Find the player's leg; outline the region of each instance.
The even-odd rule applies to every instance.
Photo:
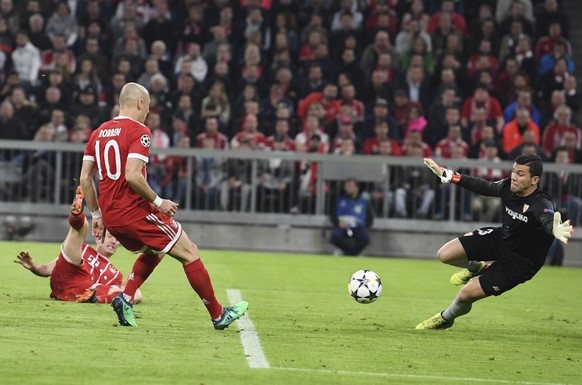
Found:
[[[78,265],[82,265],[82,247],[87,233],[88,225],[83,210],[83,193],[80,186],[78,186],[74,200],[71,207],[71,211],[68,219],[71,227],[62,245],[62,250],[65,258],[71,263]]]
[[[482,274],[489,265],[484,261],[496,260],[499,249],[498,245],[500,240],[501,232],[501,228],[482,228],[468,233],[445,244],[437,253],[438,258],[444,263],[463,268],[451,276],[450,281],[453,284],[458,286],[463,285],[473,278]]]
[[[211,317],[215,329],[221,330],[226,328],[233,322],[244,314],[248,307],[248,302],[244,301],[229,307],[223,307],[216,298],[210,277],[202,261],[199,256],[199,251],[197,247],[189,238],[186,233],[182,232],[182,235],[169,252],[168,254],[183,263],[184,271],[191,286],[198,295],[206,307]]]
[[[472,305],[475,301],[479,300],[488,296],[483,290],[480,283],[480,280],[476,279],[471,281],[462,288],[461,289],[449,307],[443,311],[417,325],[415,329],[423,330],[446,329],[451,327],[454,323],[455,319],[470,312]]]

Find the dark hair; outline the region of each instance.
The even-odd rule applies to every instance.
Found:
[[[538,155],[532,154],[523,154],[525,155],[520,155],[515,159],[515,163],[521,165],[525,165],[529,167],[530,173],[532,177],[535,176],[541,177],[543,170],[543,166],[542,159]]]

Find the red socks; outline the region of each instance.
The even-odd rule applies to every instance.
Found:
[[[83,228],[85,220],[85,215],[82,211],[81,214],[77,216],[72,216],[74,215],[70,214],[68,219],[71,227],[76,230],[79,231]]]
[[[133,266],[132,271],[126,282],[126,285],[123,292],[125,299],[133,303],[133,298],[137,290],[149,276],[160,262],[159,256],[145,254],[141,254],[135,262]]]
[[[201,258],[184,266],[184,270],[192,288],[195,290],[207,308],[210,315],[213,320],[217,319],[221,316],[222,310],[222,306],[218,301],[215,296],[212,284],[208,273],[203,264]]]

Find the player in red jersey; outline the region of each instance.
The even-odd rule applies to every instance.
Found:
[[[50,297],[59,300],[67,301],[109,303],[123,290],[122,274],[108,259],[117,251],[118,241],[108,232],[101,240],[97,240],[97,245],[95,249],[84,242],[88,228],[88,224],[82,211],[82,204],[83,196],[82,191],[79,187],[69,217],[71,228],[61,247],[61,252],[57,258],[46,264],[37,264],[28,251],[21,251],[14,262],[18,263],[36,275],[43,277],[50,277],[51,293]],[[141,292],[136,292],[136,300],[141,302]]]
[[[189,282],[207,308],[215,328],[219,330],[224,329],[246,312],[249,304],[245,301],[230,307],[223,307],[216,298],[209,275],[200,258],[198,248],[183,231],[181,225],[173,217],[178,208],[178,204],[170,200],[160,198],[147,183],[146,170],[151,142],[151,133],[149,128],[143,124],[149,112],[150,98],[149,92],[142,86],[136,83],[128,83],[121,90],[119,97],[120,115],[103,124],[93,132],[86,146],[80,178],[87,206],[91,209],[93,234],[99,239],[103,236],[104,226],[130,251],[141,254],[135,262],[123,293],[113,299],[112,304],[121,325],[137,327],[132,310],[136,291],[151,274],[164,255],[168,254],[182,263]],[[99,196],[98,200],[94,179],[97,174],[99,178]]]

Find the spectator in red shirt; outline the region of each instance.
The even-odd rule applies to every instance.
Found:
[[[441,17],[445,14],[449,14],[452,24],[458,32],[464,35],[466,30],[466,22],[464,17],[460,14],[454,11],[455,4],[453,0],[443,0],[441,4],[441,11],[437,12],[431,16],[430,20],[428,25],[427,32],[431,34],[437,29],[440,23]]]
[[[554,44],[559,41],[563,43],[566,47],[566,53],[571,56],[572,55],[572,51],[570,43],[562,36],[562,29],[560,23],[557,21],[552,21],[549,26],[546,36],[541,37],[536,44],[535,55],[536,59],[539,63],[544,55],[553,53]],[[545,31],[538,31],[542,33]]]
[[[449,129],[448,136],[440,141],[436,144],[435,152],[435,156],[440,157],[447,158],[451,158],[453,155],[453,148],[462,148],[464,158],[468,157],[469,150],[469,146],[462,138],[462,132],[460,124],[454,126],[450,126]]]
[[[487,111],[487,119],[496,121],[496,128],[500,133],[504,123],[503,115],[503,111],[499,102],[495,97],[489,95],[488,89],[484,86],[480,84],[476,88],[473,96],[466,99],[463,105],[461,113],[461,123],[463,127],[467,127],[469,121],[477,108],[482,107]]]
[[[312,103],[318,103],[322,105],[325,112],[325,119],[328,124],[334,121],[339,112],[341,105],[337,98],[338,94],[338,88],[336,84],[329,83],[324,87],[323,92],[315,92],[310,94],[298,104],[297,116],[303,121],[307,115],[309,108]]]
[[[402,155],[402,150],[399,145],[397,141],[389,137],[389,133],[390,129],[389,125],[387,121],[377,121],[374,128],[375,136],[369,138],[365,140],[363,147],[363,154],[368,155],[377,155],[381,153],[381,149],[382,143],[387,142],[390,148],[389,154],[397,156]]]

